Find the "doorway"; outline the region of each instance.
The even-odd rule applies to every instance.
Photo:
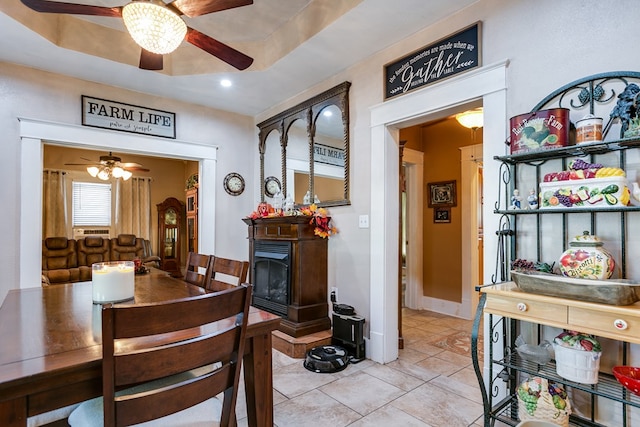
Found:
[[[199,177],[200,187],[213,197],[203,198],[199,208],[201,222],[200,233],[211,237],[200,244],[200,250],[206,253],[215,253],[215,217],[216,169],[217,147],[183,141],[151,138],[143,135],[118,132],[116,139],[113,132],[87,127],[19,118],[20,124],[21,148],[20,183],[21,192],[20,253],[20,288],[28,288],[40,283],[41,266],[42,206],[42,190],[43,148],[45,143],[55,143],[59,145],[100,150],[111,150],[126,153],[165,157],[182,158],[199,162]]]
[[[503,144],[506,134],[506,76],[507,60],[490,65],[481,67],[432,86],[409,93],[371,108],[371,170],[382,170],[384,174],[371,174],[370,187],[371,194],[370,265],[370,310],[371,316],[369,346],[371,359],[380,363],[388,363],[398,358],[398,268],[399,210],[399,163],[398,159],[399,129],[459,112],[460,106],[476,100],[481,100],[485,110],[484,142],[499,141],[483,144],[483,158],[491,158],[504,152]],[[490,215],[489,203],[485,203],[483,208],[484,228],[497,229],[497,220]],[[497,188],[498,181],[497,173],[485,173],[483,182],[484,188]],[[484,248],[491,248],[497,245],[496,237],[489,234],[484,236]],[[485,265],[488,257],[484,257],[484,271],[488,270]]]

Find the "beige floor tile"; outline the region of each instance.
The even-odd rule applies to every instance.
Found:
[[[406,348],[420,352],[425,354],[429,356],[434,356],[444,351],[444,349],[422,340],[423,341],[417,341],[408,343],[404,346]]]
[[[302,359],[299,363],[293,364],[278,368],[273,370],[273,388],[289,399],[305,393],[329,383],[338,379],[339,377],[332,373],[317,373],[307,370],[302,364]]]
[[[414,346],[405,346],[405,348],[399,351],[399,360],[408,363],[415,363],[425,359],[425,358],[429,357],[430,354],[426,352],[418,351],[412,348]],[[442,351],[442,348],[437,350]]]
[[[463,368],[454,362],[450,362],[436,357],[431,357],[416,363],[416,367],[420,367],[428,371],[437,373],[438,375],[448,376]]]
[[[445,350],[441,352],[434,355],[435,358],[441,359],[456,364],[461,368],[463,367],[470,366],[472,362],[469,356],[459,354],[448,350]]]
[[[385,365],[415,377],[423,381],[429,381],[434,378],[441,374],[418,365],[417,363],[413,363],[398,359],[398,360],[397,360]]]
[[[482,406],[432,384],[427,383],[422,386],[408,393],[392,402],[391,405],[413,416],[434,427],[466,427],[472,424],[483,411]]]
[[[405,392],[399,388],[366,373],[359,372],[351,376],[343,378],[318,389],[334,399],[364,416],[394,400],[404,394]]]
[[[278,427],[309,427],[326,426],[339,427],[346,426],[360,419],[361,415],[318,390],[313,390],[280,404],[274,406],[274,424]]]
[[[399,388],[405,391],[409,391],[423,384],[423,381],[415,377],[385,365],[376,364],[368,368],[364,372]]]
[[[429,384],[432,384],[459,396],[477,403],[477,404],[482,405],[482,396],[477,381],[471,385],[458,380],[452,376],[448,377],[440,376],[430,381]],[[476,414],[478,416],[482,415],[482,411]]]
[[[429,425],[414,417],[390,405],[386,405],[350,425],[350,427],[391,427],[395,426],[410,427],[429,427]]]

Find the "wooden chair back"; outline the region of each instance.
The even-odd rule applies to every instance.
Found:
[[[245,283],[249,267],[249,262],[230,259],[212,256],[210,260],[205,281],[205,286],[207,290],[218,291],[230,288]]]
[[[183,279],[189,283],[205,288],[205,282],[211,256],[190,252],[187,257],[186,271]]]
[[[250,285],[242,285],[229,290],[160,303],[105,305],[102,312],[104,425],[108,427],[136,424],[159,418],[189,408],[224,392],[220,426],[228,426],[231,420],[235,421],[235,407],[252,289]]]

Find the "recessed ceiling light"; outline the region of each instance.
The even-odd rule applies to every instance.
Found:
[[[231,80],[227,79],[224,79],[220,81],[221,86],[225,87],[229,87],[233,85],[232,84]]]

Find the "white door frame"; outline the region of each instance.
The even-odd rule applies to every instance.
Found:
[[[371,218],[370,239],[370,323],[369,358],[380,363],[388,363],[398,358],[398,282],[399,186],[399,129],[427,120],[429,115],[443,112],[474,100],[482,99],[485,115],[485,124],[483,130],[483,141],[493,141],[483,146],[483,158],[489,158],[504,153],[504,142],[506,133],[506,90],[507,84],[506,71],[508,60],[481,67],[420,90],[400,96],[371,108],[371,171],[381,171],[385,173],[371,173],[370,186],[371,201],[370,214]],[[497,224],[488,214],[488,207],[494,204],[485,199],[484,209],[485,229],[497,229]],[[497,243],[494,236],[486,235],[485,248],[493,248]],[[497,188],[497,178],[484,180],[485,188]],[[488,257],[484,256],[485,272],[489,271],[486,265]]]
[[[422,208],[424,199],[422,188],[424,164],[424,152],[404,148],[403,153],[403,161],[406,165],[405,170],[406,194],[406,213],[405,217],[406,225],[407,245],[405,307],[416,310],[422,309],[423,281],[423,246],[422,242],[423,228]]]
[[[207,196],[199,201],[199,236],[207,236],[207,239],[198,239],[201,253],[215,253],[215,207],[216,187],[215,182],[216,172],[217,146],[142,135],[104,130],[88,127],[43,121],[19,117],[21,144],[20,191],[20,257],[19,284],[20,288],[36,287],[42,286],[40,278],[42,257],[42,196],[43,148],[45,143],[52,143],[69,147],[97,149],[199,161],[199,184],[201,191],[206,191]]]

